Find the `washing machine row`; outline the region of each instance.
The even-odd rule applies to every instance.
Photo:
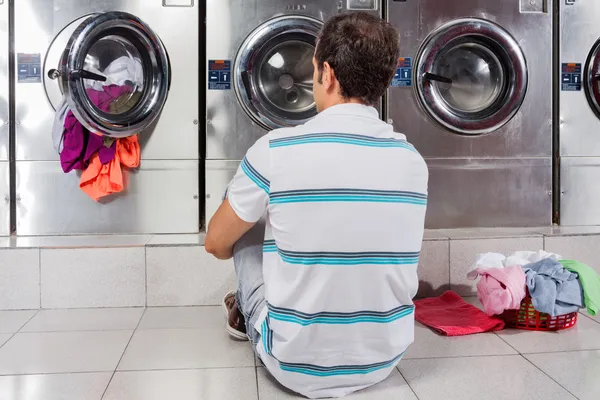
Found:
[[[379,108],[381,116],[403,132],[427,159],[431,173],[428,227],[513,226],[543,226],[552,224],[552,92],[552,31],[554,3],[550,0],[466,0],[452,3],[436,0],[207,0],[203,5],[194,0],[109,0],[105,1],[25,0],[14,2],[16,219],[18,234],[31,235],[62,233],[196,233],[202,213],[208,221],[218,206],[226,186],[247,149],[269,129],[303,123],[317,113],[312,99],[312,59],[316,37],[325,19],[341,11],[360,10],[386,17],[401,33],[401,50],[397,73]],[[581,1],[568,1],[560,5],[562,28],[561,144],[564,223],[587,223],[582,210],[594,206],[583,193],[583,183],[594,181],[594,165],[600,165],[600,143],[591,130],[600,115],[598,36],[592,26],[600,8]],[[77,118],[89,129],[122,136],[141,132],[143,163],[139,171],[130,173],[127,192],[104,204],[95,204],[78,191],[78,176],[62,174],[50,134],[55,109],[64,95]],[[123,57],[141,65],[142,79],[135,79],[139,100],[128,109],[108,115],[94,106],[86,95],[86,85],[98,84],[94,74]],[[0,185],[9,197],[8,124],[0,124]],[[200,56],[200,6],[206,9],[206,55]],[[201,126],[198,99],[206,89],[206,126]],[[8,59],[0,57],[0,85],[7,85]],[[0,95],[0,121],[8,119],[8,100]],[[7,32],[0,30],[0,54],[7,54]],[[8,227],[8,205],[0,210],[0,226]],[[199,189],[201,163],[205,163],[205,190]],[[201,132],[206,132],[205,154],[199,157]],[[199,211],[201,195],[206,195],[206,210]],[[0,18],[7,19],[7,6],[0,6]]]
[[[305,0],[300,2],[275,0],[208,0],[207,5],[207,31],[214,34],[207,43],[207,155],[206,168],[207,220],[220,204],[223,191],[248,147],[268,129],[302,123],[316,112],[309,93],[313,47],[321,21],[340,11],[359,9],[382,15],[383,9],[387,18],[400,32],[401,53],[397,73],[383,103],[382,115],[410,140],[426,158],[431,172],[427,226],[431,228],[486,226],[530,226],[551,225],[552,216],[552,4],[545,0],[486,0],[462,0],[458,2],[435,0],[343,0]]]

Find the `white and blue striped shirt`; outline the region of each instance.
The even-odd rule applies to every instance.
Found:
[[[339,397],[382,381],[389,375],[413,340],[414,332],[413,298],[418,288],[417,267],[422,242],[427,198],[428,171],[424,160],[402,134],[395,133],[392,127],[380,120],[374,108],[356,104],[345,104],[329,108],[304,125],[272,131],[261,139],[249,150],[229,188],[229,202],[239,217],[248,222],[258,221],[266,212],[267,224],[264,246],[263,268],[267,306],[262,312],[256,326],[263,340],[257,351],[268,369],[283,385],[308,397]]]

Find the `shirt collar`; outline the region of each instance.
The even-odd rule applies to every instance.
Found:
[[[317,115],[317,118],[321,116],[340,115],[348,115],[379,119],[379,113],[374,107],[361,104],[353,103],[345,103],[332,106],[323,111]]]

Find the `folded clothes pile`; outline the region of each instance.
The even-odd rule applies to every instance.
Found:
[[[521,251],[513,254],[508,257],[498,253],[488,253],[479,255],[475,264],[467,276],[471,280],[480,279],[477,285],[478,296],[489,316],[498,315],[507,310],[519,309],[522,301],[529,291],[532,300],[532,304],[537,311],[548,314],[553,317],[579,311],[580,308],[586,307],[591,315],[596,315],[600,307],[600,277],[591,267],[576,261],[562,260],[561,256],[543,251],[533,252]]]

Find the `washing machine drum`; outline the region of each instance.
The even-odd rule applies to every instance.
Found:
[[[90,131],[114,137],[125,137],[140,133],[154,122],[159,115],[167,99],[170,81],[170,70],[167,52],[158,36],[139,18],[125,12],[108,12],[87,16],[75,21],[55,38],[47,55],[44,68],[46,72],[45,85],[50,100],[54,106],[64,98],[77,119]]]
[[[470,135],[477,135],[496,131],[511,120],[520,108],[525,98],[528,81],[528,72],[524,54],[515,39],[499,25],[487,20],[469,18],[451,21],[432,32],[423,43],[417,56],[415,86],[419,102],[432,119],[446,129],[459,134]]]
[[[315,116],[317,112],[313,97],[313,67],[312,60],[314,55],[316,38],[322,26],[322,22],[306,16],[288,15],[269,20],[252,32],[240,47],[234,63],[234,88],[240,104],[252,120],[267,130],[288,126],[293,126],[304,123]]]

